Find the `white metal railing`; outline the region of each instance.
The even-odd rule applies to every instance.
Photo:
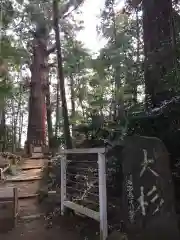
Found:
[[[76,212],[86,216],[100,222],[100,240],[106,240],[108,235],[107,218],[107,203],[106,182],[106,165],[105,152],[105,148],[91,148],[87,149],[78,149],[60,150],[59,155],[63,156],[61,159],[61,215],[64,215],[65,209],[65,208],[69,208],[75,211]],[[91,153],[99,155],[98,156],[98,173],[99,187],[98,185],[99,191],[99,212],[95,211],[83,206],[73,202],[67,200],[66,188],[67,184],[67,177],[66,179],[67,173],[66,174],[67,167],[67,163],[66,156],[69,154],[93,154]]]

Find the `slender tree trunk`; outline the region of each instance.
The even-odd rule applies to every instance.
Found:
[[[19,91],[20,94],[17,108],[17,112],[15,116],[14,121],[15,131],[17,135],[17,132],[18,128],[17,130],[18,124],[18,119],[20,119],[21,112],[22,98],[22,89],[20,84]],[[21,126],[19,121],[19,123],[19,129]],[[16,149],[17,146],[17,141],[15,147]],[[19,145],[19,138],[18,140],[18,147]],[[18,132],[19,134],[19,131]]]
[[[52,120],[51,115],[52,111],[51,113],[51,107],[50,92],[50,88],[48,84],[46,94],[46,103],[47,119],[48,135],[49,146],[50,150],[52,146],[51,142],[52,144],[53,133]]]
[[[22,110],[21,111],[19,117],[19,129],[18,136],[19,134],[18,139],[19,143],[18,141],[18,147],[21,148],[22,134],[24,123],[24,114]]]
[[[116,66],[114,70],[115,86],[115,98],[114,115],[114,120],[120,120],[124,115],[124,103],[122,98],[121,97],[120,91],[121,85],[121,81],[120,76],[121,68],[120,66]],[[112,8],[112,17],[113,25],[114,43],[116,49],[117,43],[117,37],[116,20],[114,7],[114,3],[113,1]]]
[[[15,108],[14,104],[14,100],[13,98],[11,102],[12,108],[12,123],[11,121],[12,129],[12,152],[15,152],[16,146],[16,126],[17,128],[16,123]]]
[[[86,119],[85,107],[84,106],[82,102],[82,100],[83,99],[79,98],[79,103],[81,107],[84,120],[85,119]]]
[[[137,53],[136,68],[136,77],[135,86],[133,86],[133,100],[136,105],[137,101],[137,87],[140,76],[139,71],[140,73],[140,67],[139,69],[140,65],[140,30],[139,17],[138,12],[139,14],[138,8],[137,6],[136,11],[136,30],[137,46]]]
[[[67,105],[66,98],[65,89],[64,78],[62,60],[61,46],[60,39],[59,25],[58,10],[59,8],[57,0],[54,0],[53,3],[53,11],[54,23],[54,27],[56,42],[57,55],[58,67],[58,75],[60,83],[60,91],[61,95],[62,107],[64,123],[64,132],[66,144],[67,149],[68,148],[72,148],[72,140],[70,134],[69,122]]]
[[[55,136],[57,139],[58,135],[59,126],[60,116],[60,94],[59,96],[60,90],[60,83],[59,79],[57,83],[56,94],[56,115],[55,130]]]
[[[73,120],[75,116],[75,100],[74,85],[74,80],[72,74],[70,76],[70,84],[71,98],[71,119]],[[72,136],[74,136],[74,125],[72,122]]]
[[[7,131],[6,126],[6,100],[5,98],[1,98],[0,103],[0,124],[2,136],[2,140],[1,151],[5,152],[4,151],[6,150],[7,146],[7,138],[6,129]],[[6,80],[3,80],[3,83],[6,84]]]
[[[5,110],[5,106],[4,106],[2,111],[2,115],[1,124],[3,131],[3,138],[2,151],[4,152],[6,150],[7,146],[7,142],[6,129],[6,117]]]
[[[0,105],[0,124],[2,121],[3,110]]]

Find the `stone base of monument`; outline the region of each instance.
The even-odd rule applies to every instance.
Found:
[[[176,219],[170,218],[169,217],[169,220],[167,215],[167,219],[162,219],[161,216],[158,220],[154,219],[153,219],[151,223],[148,224],[150,225],[143,228],[145,229],[143,229],[137,233],[128,234],[128,240],[169,240],[171,239],[176,240],[180,239],[179,236],[179,231],[178,231]],[[166,220],[168,219],[168,221]]]
[[[17,188],[0,188],[0,233],[6,233],[12,230],[16,225],[17,218],[18,214],[18,199]]]
[[[43,148],[42,146],[34,146],[32,149],[32,154],[31,158],[35,158],[35,159],[39,158],[43,158],[44,157]]]
[[[107,240],[128,240],[127,234],[126,236],[124,233],[123,233],[116,231],[112,232],[108,237]]]

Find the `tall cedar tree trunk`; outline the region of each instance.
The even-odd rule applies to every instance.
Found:
[[[72,148],[72,140],[70,134],[69,121],[68,116],[68,112],[66,99],[65,90],[64,78],[62,60],[61,48],[60,37],[58,15],[58,2],[59,1],[55,0],[53,2],[53,11],[54,23],[54,27],[56,43],[57,54],[58,68],[58,75],[60,83],[60,91],[61,95],[62,107],[64,123],[64,131],[66,146],[68,148]]]
[[[45,90],[46,86],[45,77],[46,76],[45,71],[47,71],[46,61],[47,59],[47,43],[45,37],[41,36],[39,31],[37,30],[38,31],[34,34],[33,47],[33,59],[31,69],[31,83],[30,88],[29,111],[28,132],[27,136],[28,142],[28,144],[38,145],[42,145],[45,144],[45,134],[46,130],[45,125]]]
[[[146,104],[147,108],[151,107],[155,107],[159,105],[161,101],[171,98],[172,94],[169,89],[168,80],[168,76],[173,70],[174,60],[172,48],[172,0],[154,0],[150,1],[144,0],[142,1],[143,11],[143,20],[144,44],[145,66],[145,82]]]

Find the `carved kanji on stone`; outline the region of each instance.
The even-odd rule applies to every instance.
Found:
[[[161,239],[166,240],[174,239],[172,240],[180,239],[177,224],[177,220],[174,206],[174,202],[173,195],[174,197],[173,187],[169,165],[168,153],[163,143],[159,139],[139,136],[132,136],[125,139],[124,147],[122,155],[123,157],[122,162],[123,176],[124,180],[123,185],[123,204],[122,208],[123,212],[123,217],[128,235],[128,239],[138,240],[142,239],[151,240]]]

